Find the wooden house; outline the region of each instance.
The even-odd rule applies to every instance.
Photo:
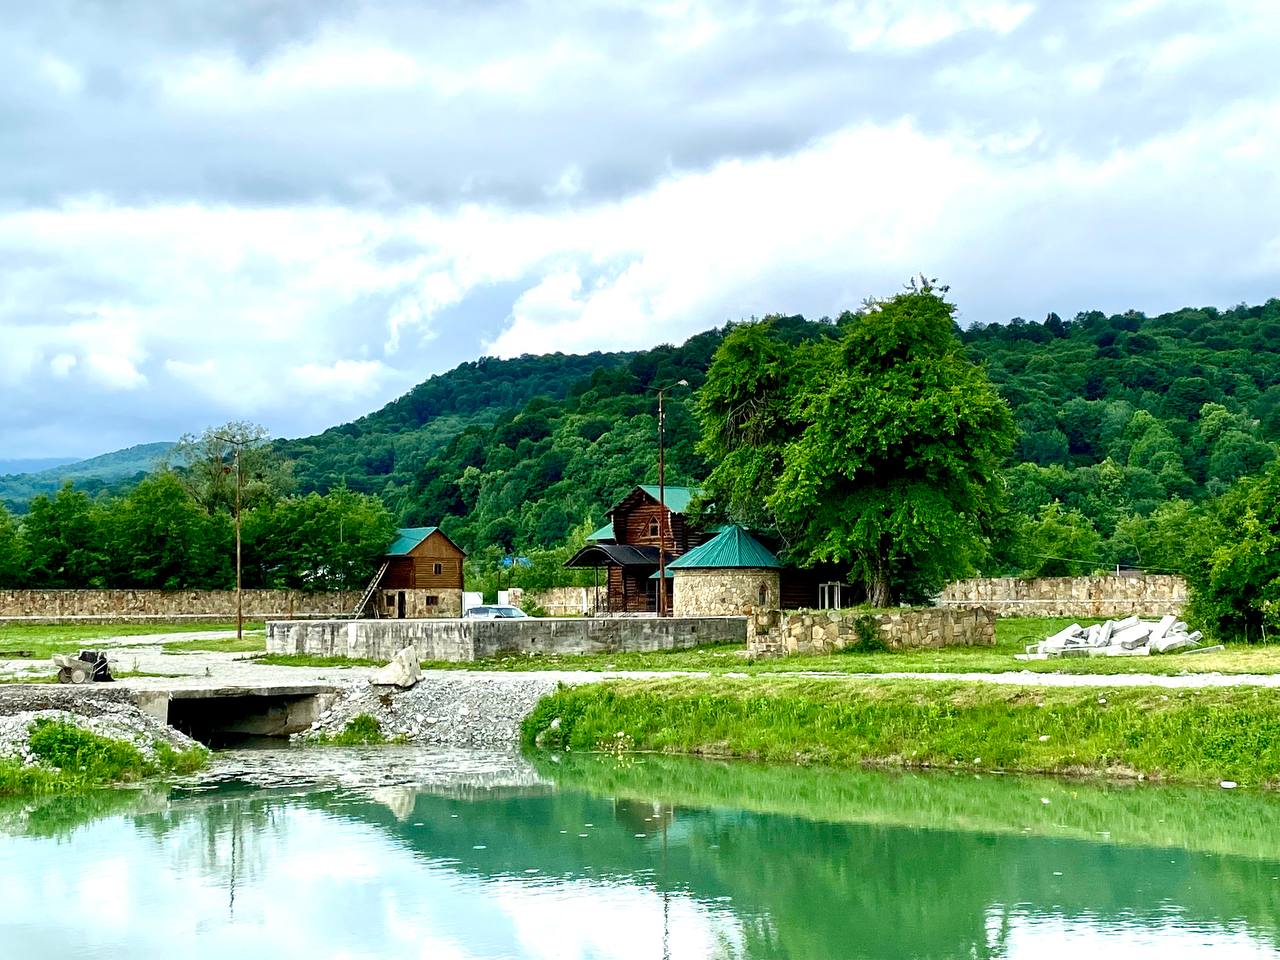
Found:
[[[667,563],[709,539],[709,535],[692,527],[685,519],[687,509],[697,491],[691,488],[667,486],[661,491],[655,484],[636,487],[609,511],[610,522],[588,538],[589,543],[566,563],[567,567],[604,570],[603,593],[595,607],[600,612],[641,614],[658,612],[659,592],[656,576],[659,566],[659,548],[663,549]],[[672,610],[672,580],[668,573],[665,614]]]
[[[366,591],[355,615],[397,619],[414,618],[460,617],[462,612],[464,581],[463,566],[466,554],[437,527],[399,528],[395,541],[387,549],[383,564]]]

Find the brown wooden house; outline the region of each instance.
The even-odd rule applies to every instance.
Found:
[[[696,491],[690,488],[667,486],[661,493],[665,508],[660,504],[660,492],[656,484],[636,487],[609,511],[610,523],[591,535],[589,543],[566,563],[566,567],[604,569],[603,596],[597,606],[599,612],[643,614],[658,612],[658,582],[655,575],[659,568],[659,545],[664,546],[666,563],[708,540],[711,535],[694,529],[686,522],[685,513]],[[668,573],[665,614],[672,610],[672,579]]]
[[[464,585],[463,572],[464,552],[437,527],[399,528],[396,539],[388,549],[382,567],[370,585],[357,613],[385,618],[461,617]]]

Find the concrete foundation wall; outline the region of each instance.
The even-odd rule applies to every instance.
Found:
[[[1023,579],[1013,578],[990,578],[959,581],[946,586],[938,602],[945,606],[978,604],[993,610],[1000,616],[1121,617],[1131,614],[1154,617],[1180,613],[1187,600],[1187,584],[1182,577],[1169,575],[1111,576]]]
[[[780,608],[780,578],[778,570],[745,568],[741,569],[701,569],[673,571],[674,610],[675,616],[749,616],[759,610]],[[761,600],[761,587],[764,591],[764,601]]]
[[[269,652],[338,656],[385,661],[411,643],[422,660],[469,661],[505,654],[575,654],[680,649],[711,643],[744,643],[748,625],[744,617],[704,617],[700,618],[532,618],[525,620],[372,620],[350,621],[275,621],[267,623],[267,648]]]
[[[802,610],[784,614],[777,610],[760,612],[752,617],[749,626],[748,649],[752,656],[765,657],[793,654],[826,654],[859,643],[859,622],[869,617],[879,642],[890,649],[957,646],[986,646],[995,643],[995,613],[984,607],[957,607],[918,608],[873,612],[856,608],[837,610]]]
[[[235,591],[178,590],[0,590],[0,620],[40,623],[75,622],[144,622],[150,620],[234,620],[237,608]],[[244,590],[243,597],[245,618],[252,619],[311,617],[336,617],[350,614],[360,597],[360,592],[336,592],[314,593],[284,590]]]

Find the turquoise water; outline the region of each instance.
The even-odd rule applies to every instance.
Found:
[[[575,758],[558,762],[387,748],[377,751],[280,752],[223,756],[214,777],[171,789],[113,792],[72,800],[0,804],[0,958],[291,958],[295,957],[554,958],[1120,957],[1272,957],[1280,953],[1280,803],[1258,794],[1095,787],[1046,780],[803,770],[660,759]]]

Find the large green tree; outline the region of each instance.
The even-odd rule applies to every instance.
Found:
[[[211,514],[221,511],[233,514],[236,502],[238,465],[242,508],[246,510],[291,492],[295,486],[290,462],[284,459],[277,448],[269,443],[269,434],[263,426],[243,421],[232,421],[222,425],[208,428],[199,435],[185,434],[171,451],[170,460],[176,476],[194,501]]]
[[[790,357],[767,343],[769,328],[742,327],[730,335],[712,363],[702,408],[706,455],[716,462],[707,483],[707,499],[729,512],[752,503],[774,520],[790,560],[806,565],[839,564],[864,584],[868,601],[876,606],[929,592],[947,579],[967,572],[982,554],[1001,504],[1000,467],[1014,445],[1015,430],[1010,412],[982,370],[967,359],[954,332],[953,307],[930,281],[921,280],[891,299],[869,303],[860,313],[841,316],[841,338],[797,348]]]
[[[1188,572],[1192,592],[1188,615],[1222,639],[1266,640],[1280,635],[1280,463],[1274,463],[1260,475],[1242,480],[1209,507],[1217,541],[1204,560],[1193,564]]]
[[[22,522],[29,563],[29,581],[32,586],[43,588],[78,588],[103,586],[107,557],[103,534],[101,512],[85,493],[75,490],[69,482],[52,497],[41,495],[32,500],[29,511]]]
[[[171,471],[163,471],[143,480],[126,495],[103,504],[103,539],[108,549],[105,563],[107,584],[114,587],[170,589],[191,588],[224,589],[234,583],[231,522],[225,514],[210,515],[192,499]]]
[[[381,499],[339,487],[324,495],[313,493],[303,497],[292,497],[260,505],[246,515],[244,528],[246,584],[263,587],[285,587],[316,590],[361,588],[366,585],[393,538],[395,526]]]
[[[27,564],[26,551],[20,528],[6,508],[0,503],[0,588],[13,588],[23,585],[27,579]]]

